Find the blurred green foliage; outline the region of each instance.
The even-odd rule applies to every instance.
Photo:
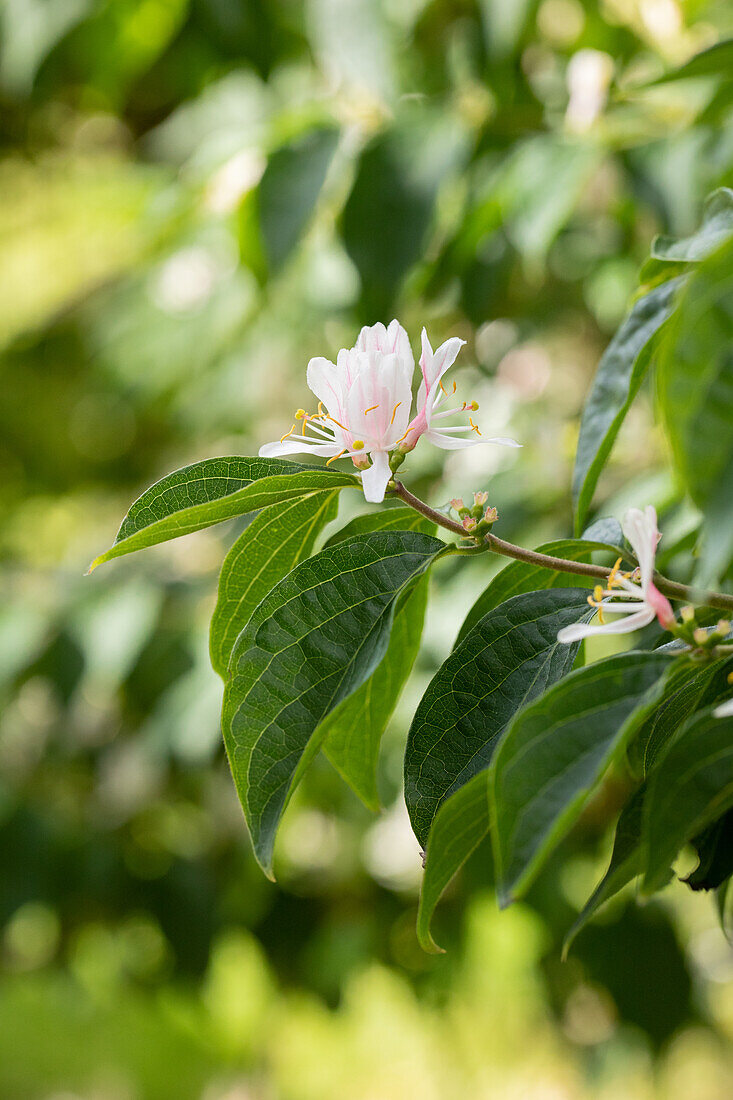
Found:
[[[254,454],[305,401],[306,359],[352,343],[359,324],[397,315],[413,334],[425,322],[434,344],[451,332],[468,339],[465,374],[494,434],[523,439],[521,459],[481,451],[414,455],[419,480],[435,501],[486,485],[517,539],[531,545],[570,531],[570,469],[581,403],[599,355],[625,311],[654,233],[684,237],[698,225],[704,194],[732,180],[733,72],[724,42],[670,80],[680,64],[733,34],[733,12],[723,0],[432,0],[2,0],[0,55],[0,555],[4,565],[0,611],[0,1095],[12,1100],[75,1096],[90,1100],[240,1100],[478,1096],[720,1098],[728,1096],[733,1028],[733,967],[706,904],[676,887],[642,911],[620,902],[580,936],[568,964],[559,962],[559,941],[608,858],[608,823],[624,792],[590,808],[552,866],[517,910],[497,915],[489,898],[466,904],[458,881],[437,919],[448,956],[424,957],[413,934],[420,860],[405,817],[394,808],[372,818],[320,759],[286,817],[276,887],[258,874],[219,745],[220,686],[209,665],[206,633],[222,554],[242,525],[202,532],[85,579],[81,574],[138,491],[171,468],[216,453]],[[663,450],[646,399],[630,412],[602,486],[615,505],[653,501],[663,516],[668,559],[685,565],[696,517],[659,465]],[[444,567],[419,665],[391,724],[379,765],[382,804],[395,805],[407,716],[450,644],[476,589],[459,566]],[[463,878],[491,889],[490,853],[480,847]]]

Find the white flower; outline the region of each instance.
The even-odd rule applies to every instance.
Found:
[[[629,633],[648,625],[656,616],[665,630],[674,625],[675,619],[670,603],[653,583],[656,549],[660,536],[657,525],[657,515],[653,506],[647,506],[644,511],[634,508],[629,509],[624,516],[622,527],[625,536],[635,552],[640,567],[632,573],[619,573],[620,557],[609,575],[606,589],[599,584],[588,599],[589,604],[597,609],[600,622],[595,625],[577,623],[559,630],[557,638],[562,643],[571,643],[592,635]],[[605,623],[603,615],[606,611],[623,617]]]
[[[470,418],[467,425],[438,428],[435,422],[460,411],[478,409],[475,402],[445,412],[435,413],[445,394],[440,378],[454,361],[463,342],[457,338],[446,341],[434,354],[423,329],[422,380],[418,394],[418,415],[410,422],[414,360],[407,334],[396,319],[387,328],[380,323],[362,329],[354,348],[340,350],[335,364],[322,357],[311,359],[307,368],[307,384],[319,401],[318,412],[310,415],[300,408],[296,413],[296,422],[280,440],[261,446],[259,454],[265,458],[306,452],[326,457],[330,461],[348,456],[360,471],[366,500],[377,503],[382,501],[391,475],[390,452],[411,450],[422,435],[438,446],[446,448],[464,447],[478,441],[479,429]],[[494,439],[486,441],[518,446],[513,440]],[[297,421],[302,422],[303,432],[296,433]],[[466,433],[474,438],[457,438]]]
[[[733,697],[716,708],[713,713],[715,718],[720,718],[733,716]]]
[[[389,453],[404,436],[409,421],[412,398],[411,388],[414,360],[406,332],[394,319],[387,329],[382,323],[363,328],[354,348],[338,352],[336,364],[322,357],[312,358],[307,367],[307,384],[319,401],[318,413],[310,415],[299,409],[295,419],[303,422],[303,433],[295,434],[295,425],[277,442],[264,445],[259,452],[263,458],[308,452],[330,458],[350,457],[361,471],[365,497],[372,502],[382,502],[390,476]]]

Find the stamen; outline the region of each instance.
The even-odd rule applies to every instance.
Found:
[[[370,412],[378,408],[379,408],[379,404],[376,404],[364,410],[364,414],[365,416]]]
[[[325,415],[321,418],[330,420],[339,426],[343,431],[348,432],[348,429],[337,420],[333,417],[329,415]]]
[[[364,449],[365,444],[363,440],[354,440],[352,444],[352,450],[356,450],[356,451]]]
[[[620,556],[615,563],[609,574],[607,584],[608,589],[620,586],[621,582],[618,575],[622,559]]]
[[[300,408],[296,410],[295,417],[296,421],[302,420],[306,420],[308,417],[308,415],[304,409]]]
[[[394,422],[397,410],[403,402],[398,402],[395,406],[393,410],[390,422],[390,426],[394,424]]]
[[[344,450],[328,459],[326,463],[327,466],[333,462],[340,458],[347,453],[347,449]]]
[[[469,422],[471,429],[472,430],[476,432],[480,437],[482,434],[478,427],[473,421],[470,417]]]
[[[280,440],[281,443],[291,436],[295,430],[296,426],[294,422],[289,431],[282,436]]]
[[[594,598],[599,604],[602,600],[604,595],[604,591],[602,585],[596,585],[593,591]]]

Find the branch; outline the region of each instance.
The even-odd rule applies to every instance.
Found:
[[[482,547],[498,554],[534,565],[566,573],[606,580],[610,572],[609,568],[573,561],[544,554],[515,545],[490,533],[485,536]],[[655,572],[654,581],[657,588],[669,598],[733,612],[733,595],[716,592],[702,592],[671,580]],[[394,480],[395,492],[405,503],[441,527],[463,538],[470,537],[461,524],[435,510],[415,496],[401,482]]]

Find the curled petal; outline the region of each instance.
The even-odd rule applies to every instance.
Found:
[[[387,485],[392,475],[389,465],[389,458],[386,451],[376,451],[371,453],[372,466],[362,472],[362,482],[365,499],[373,503],[379,503],[383,501]]]
[[[335,443],[326,442],[321,444],[295,439],[286,439],[282,441],[276,441],[262,445],[258,452],[260,457],[281,457],[287,455],[309,453],[325,457],[335,456],[342,449]]]
[[[653,609],[643,606],[640,610],[611,622],[603,624],[590,624],[578,623],[562,628],[558,633],[557,638],[560,643],[567,644],[597,635],[630,633],[647,625],[654,619],[655,615]]]

